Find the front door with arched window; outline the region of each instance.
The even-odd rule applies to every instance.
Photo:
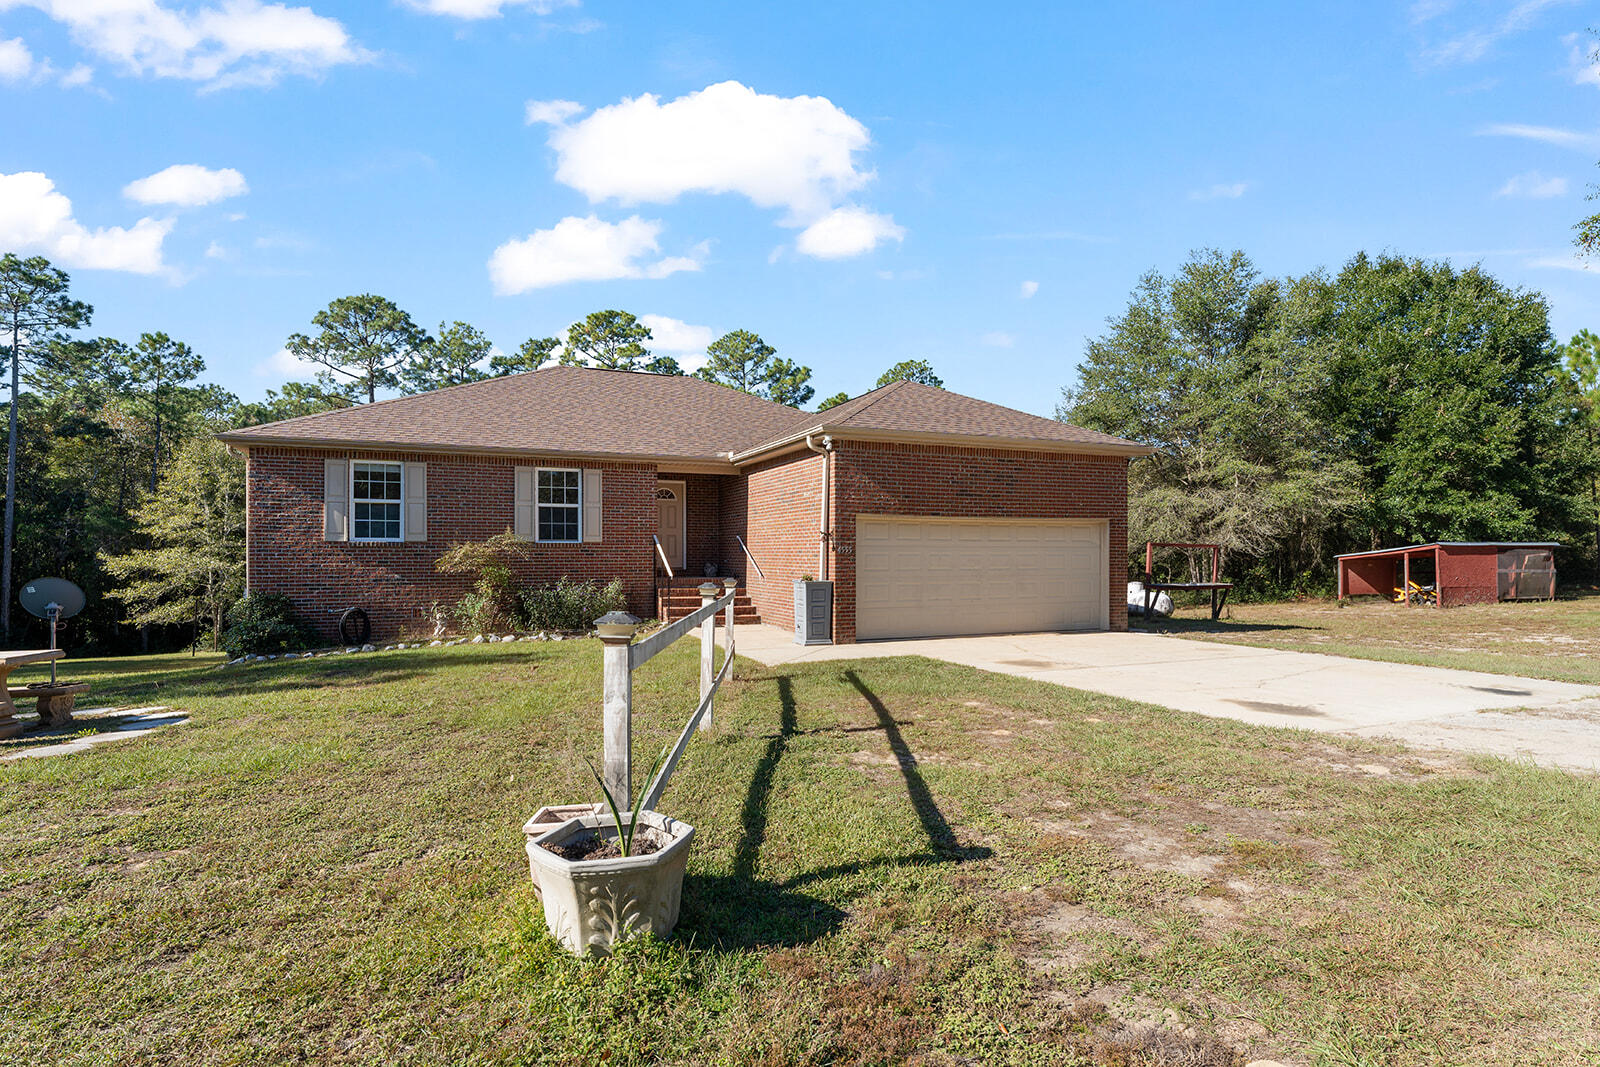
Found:
[[[656,496],[658,519],[657,535],[667,559],[674,570],[680,571],[686,567],[686,532],[685,483],[681,481],[658,481]]]

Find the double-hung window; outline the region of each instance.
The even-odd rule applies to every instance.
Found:
[[[580,540],[581,491],[581,470],[542,469],[537,470],[537,539],[542,542],[576,542]]]
[[[403,468],[400,463],[353,462],[352,467],[352,501],[353,541],[398,541],[402,540]]]

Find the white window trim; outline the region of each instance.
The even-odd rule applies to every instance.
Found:
[[[352,458],[348,462],[349,475],[348,498],[349,503],[348,530],[348,541],[360,543],[401,543],[405,541],[406,484],[405,463],[398,461]],[[398,503],[400,516],[399,537],[364,538],[355,536],[356,524],[355,512],[358,501],[355,495],[355,477],[357,464],[399,467],[400,474],[400,499],[396,501],[374,501],[367,499],[360,501],[367,503]]]
[[[536,467],[533,488],[534,501],[533,532],[535,543],[568,544],[583,544],[583,473],[581,468]],[[539,499],[539,476],[544,472],[576,474],[577,478],[578,500],[575,505],[549,505],[541,503]],[[578,513],[578,524],[577,536],[572,539],[545,539],[540,536],[540,517],[542,509],[546,507],[575,507]]]

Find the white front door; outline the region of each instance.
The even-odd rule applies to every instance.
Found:
[[[856,617],[858,639],[1020,632],[1105,629],[1109,625],[1107,523],[1098,521],[917,518],[906,516],[859,517],[856,524]]]
[[[686,540],[685,483],[681,481],[659,481],[656,496],[658,516],[657,535],[667,559],[675,570],[680,570],[686,566]]]

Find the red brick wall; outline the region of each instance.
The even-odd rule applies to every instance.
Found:
[[[746,468],[743,490],[725,494],[724,526],[731,542],[733,533],[741,533],[765,576],[759,576],[733,541],[732,550],[741,560],[741,570],[749,595],[764,623],[793,629],[793,582],[806,573],[818,577],[822,457],[810,451],[800,451]]]
[[[1127,460],[1119,456],[1031,452],[853,441],[834,441],[832,573],[834,580],[834,638],[841,644],[855,641],[855,518],[858,513],[966,517],[1106,519],[1109,526],[1109,618],[1111,630],[1126,630]]]
[[[331,542],[323,539],[324,459],[348,453],[280,448],[251,448],[249,456],[248,561],[251,590],[288,596],[306,619],[330,637],[336,632],[337,611],[357,605],[371,614],[375,639],[389,639],[403,630],[431,626],[427,609],[436,600],[451,606],[471,584],[467,576],[439,575],[434,566],[439,555],[452,544],[486,538],[513,526],[513,467],[540,464],[538,459],[407,453],[360,453],[355,458],[428,463],[428,541],[400,543]],[[587,463],[603,470],[604,520],[601,543],[530,544],[530,559],[517,570],[528,583],[551,582],[564,576],[582,579],[624,579],[630,611],[643,617],[654,614],[651,534],[655,533],[655,467],[649,464]]]

